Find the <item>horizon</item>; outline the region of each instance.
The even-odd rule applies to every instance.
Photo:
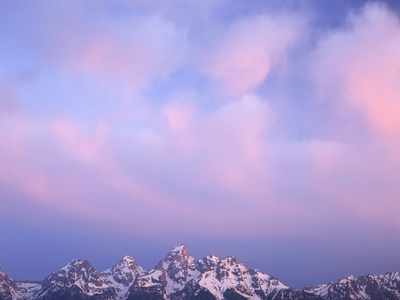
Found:
[[[299,288],[335,281],[350,275],[382,274],[400,270],[400,99],[400,2],[393,0],[362,1],[262,0],[129,1],[123,0],[31,1],[18,0],[0,2],[0,220],[0,268],[14,280],[40,280],[74,258],[88,259],[97,270],[106,269],[126,253],[143,267],[150,270],[174,245],[184,242],[191,256],[198,259],[212,253],[221,258],[233,254],[248,267],[274,276],[290,287]]]

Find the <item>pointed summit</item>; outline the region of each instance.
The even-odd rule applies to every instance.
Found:
[[[45,280],[52,280],[55,278],[67,278],[72,281],[77,280],[80,278],[84,280],[89,280],[93,277],[98,278],[99,276],[97,272],[91,263],[87,260],[78,259],[74,259],[66,265],[55,272],[46,277]],[[70,275],[73,274],[73,276]]]
[[[103,277],[108,281],[112,281],[113,280],[118,283],[127,286],[131,284],[135,279],[138,275],[142,275],[144,273],[144,269],[138,265],[132,257],[126,255],[119,260],[112,268],[102,273]]]
[[[164,261],[168,263],[169,262],[176,260],[179,262],[183,262],[188,260],[189,256],[188,257],[187,247],[183,244],[181,242],[181,244],[175,247],[168,253],[164,259]]]
[[[178,244],[180,245],[175,246],[173,250],[171,251],[178,251],[187,250],[187,248],[185,244],[183,243]]]
[[[119,260],[122,261],[131,262],[135,260],[131,257],[132,256],[126,255],[124,256]]]
[[[111,270],[112,271],[123,269],[127,269],[131,271],[137,270],[140,268],[133,258],[131,256],[125,255],[115,264]]]
[[[155,280],[160,280],[160,278],[167,278],[167,283],[165,289],[168,295],[181,290],[184,286],[189,280],[197,278],[200,273],[197,267],[196,262],[194,258],[189,256],[187,250],[186,246],[184,244],[180,244],[172,249],[158,265],[151,271],[150,271],[149,275],[156,278]]]
[[[112,268],[100,273],[105,282],[110,286],[114,287],[116,295],[116,300],[125,299],[129,290],[133,283],[139,276],[144,275],[145,270],[137,264],[131,256],[124,255]]]
[[[73,259],[66,265],[54,273],[49,276],[51,276],[56,273],[57,274],[67,274],[71,273],[78,274],[84,278],[85,279],[86,279],[92,275],[93,273],[97,274],[97,272],[91,263],[87,260],[77,259]]]
[[[42,288],[35,299],[78,299],[83,298],[85,294],[96,295],[94,294],[104,293],[108,295],[114,293],[112,288],[107,285],[104,280],[89,261],[80,259],[73,259],[72,261],[62,268],[61,268],[44,279],[41,285]]]
[[[84,264],[85,262],[85,261],[81,259],[75,259],[77,258],[73,259],[69,262],[62,268],[60,269],[67,269],[75,267],[78,267]]]

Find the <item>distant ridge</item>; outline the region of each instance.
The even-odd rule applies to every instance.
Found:
[[[356,278],[352,276],[324,285],[309,287],[299,290],[294,289],[287,286],[272,276],[257,270],[248,269],[243,263],[239,263],[234,255],[221,259],[214,255],[210,255],[198,260],[188,255],[187,249],[184,244],[180,244],[171,250],[154,268],[147,270],[141,267],[129,256],[124,256],[111,268],[102,272],[97,272],[90,262],[86,260],[74,259],[65,266],[54,272],[39,282],[15,281],[0,269],[0,300],[65,300],[69,299],[114,300],[260,300],[305,300],[309,299],[334,300],[382,300],[400,300],[400,272],[393,272],[382,275],[369,275]]]

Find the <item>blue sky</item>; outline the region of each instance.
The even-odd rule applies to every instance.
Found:
[[[185,242],[191,255],[198,259],[212,252],[221,257],[233,254],[250,267],[258,268],[297,288],[332,281],[346,276],[399,270],[400,198],[400,37],[399,4],[394,1],[169,1],[14,1],[0,3],[0,215],[0,267],[14,279],[41,279],[74,258],[89,259],[99,271],[109,268],[123,255],[132,255],[144,268],[151,268],[175,245]]]

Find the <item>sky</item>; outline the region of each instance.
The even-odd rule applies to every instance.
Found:
[[[400,41],[400,3],[396,1],[321,1],[175,0],[167,1],[137,0],[15,1],[0,1],[0,267],[15,280],[40,280],[74,258],[89,259],[99,272],[111,267],[124,255],[130,255],[143,267],[150,269],[176,245],[185,243],[191,256],[199,259],[211,253],[221,257],[233,254],[248,267],[259,269],[296,288],[330,282],[351,275],[379,274],[400,269]]]

